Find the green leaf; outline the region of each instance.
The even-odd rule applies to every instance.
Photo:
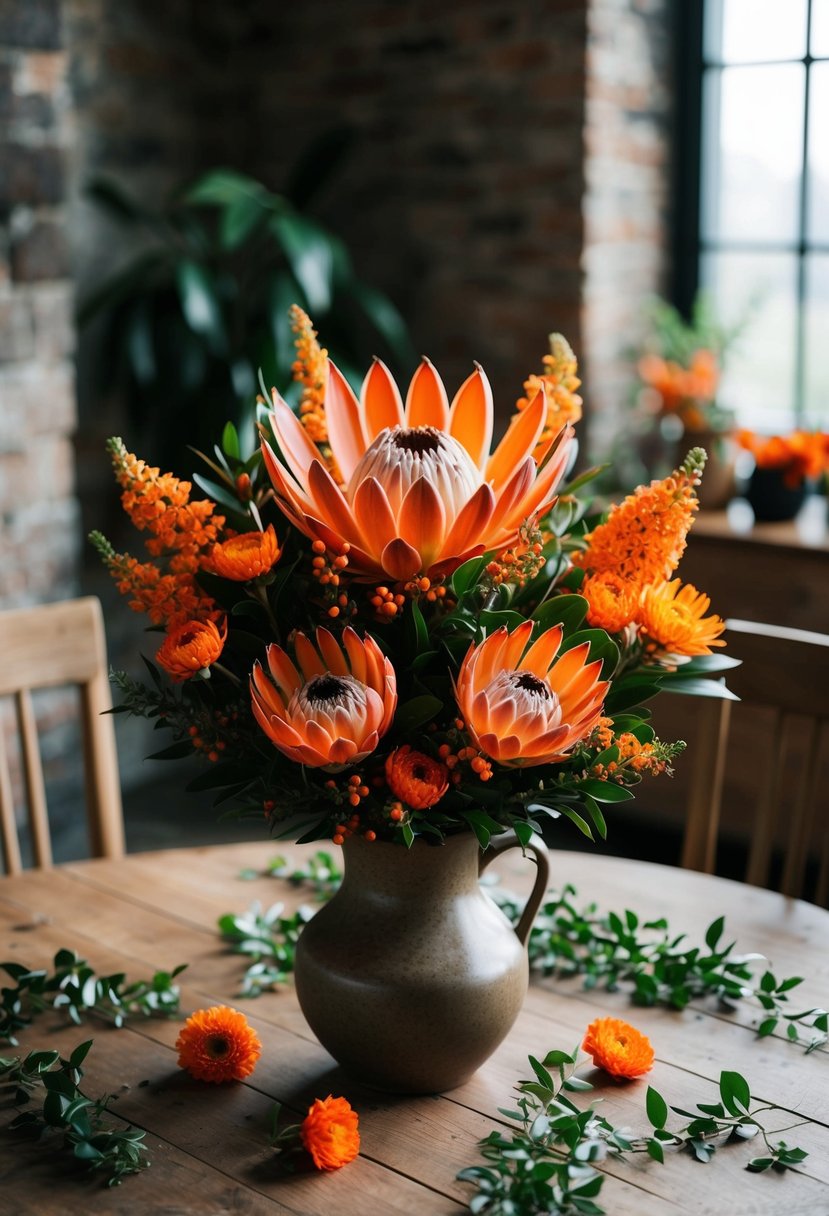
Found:
[[[545,632],[556,625],[562,624],[565,636],[578,629],[584,621],[589,607],[588,602],[584,597],[576,594],[561,594],[554,597],[540,605],[532,614],[532,619],[539,623],[541,630]]]
[[[668,1115],[668,1107],[666,1102],[662,1095],[652,1087],[648,1086],[646,1094],[646,1112],[651,1125],[656,1129],[660,1129],[664,1128]]]
[[[396,730],[402,734],[406,734],[432,720],[443,707],[443,702],[431,694],[421,694],[399,705],[395,715],[394,722]]]
[[[222,448],[226,456],[231,459],[240,460],[240,450],[239,437],[236,428],[232,422],[228,421],[225,425],[222,435]]]
[[[661,1164],[664,1164],[664,1151],[662,1146],[658,1140],[654,1139],[649,1139],[646,1146],[648,1155],[653,1159]]]
[[[705,943],[711,951],[715,950],[723,931],[725,920],[724,916],[720,916],[709,925],[705,935]]]
[[[198,335],[207,339],[211,349],[217,355],[223,354],[227,346],[218,294],[210,273],[199,263],[189,260],[182,260],[176,268],[176,279],[183,314],[191,330]]]
[[[774,1032],[778,1024],[778,1017],[774,1016],[763,1019],[757,1029],[757,1033],[758,1037],[766,1037]]]
[[[724,1105],[732,1114],[737,1115],[748,1113],[751,1100],[750,1090],[748,1084],[743,1076],[736,1072],[725,1070],[721,1072],[719,1085],[721,1098]]]
[[[735,701],[739,701],[739,697],[730,690],[725,684],[715,680],[708,680],[700,678],[682,678],[662,675],[661,680],[664,688],[674,693],[685,695],[710,697]]]
[[[773,1157],[757,1157],[752,1159],[746,1164],[746,1169],[751,1172],[763,1172],[769,1169],[774,1163]]]
[[[70,1066],[76,1069],[80,1068],[93,1044],[93,1040],[90,1039],[80,1044],[74,1049],[69,1058]]]
[[[592,662],[598,660],[602,660],[602,669],[601,674],[604,679],[610,678],[618,665],[619,661],[619,648],[604,630],[598,629],[586,629],[575,632],[563,641],[560,653],[564,653],[585,643],[589,644],[588,660]]]
[[[192,184],[184,194],[184,200],[190,204],[229,205],[243,197],[259,198],[266,194],[261,184],[254,179],[233,170],[219,169],[208,172]]]
[[[248,195],[240,195],[227,205],[222,214],[219,229],[219,237],[222,248],[229,251],[235,249],[244,243],[264,217],[266,213],[258,198]]]
[[[531,824],[518,820],[514,824],[514,829],[517,837],[522,847],[526,848],[529,844],[534,834],[534,830]]]
[[[593,778],[587,778],[575,784],[574,788],[581,793],[587,794],[598,802],[603,803],[618,803],[634,799],[634,794],[626,787],[617,785],[609,781],[603,781]]]
[[[555,1093],[556,1088],[551,1075],[540,1061],[531,1054],[528,1058],[534,1073],[541,1085],[548,1089],[551,1093]]]
[[[281,246],[294,276],[302,290],[312,315],[323,314],[329,310],[332,298],[334,261],[330,242],[326,233],[316,224],[297,213],[286,211],[272,217],[270,223],[271,231]]]
[[[452,576],[451,581],[452,594],[458,601],[476,584],[485,564],[484,556],[470,559],[457,568]]]

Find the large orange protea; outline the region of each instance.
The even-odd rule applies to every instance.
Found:
[[[582,1046],[585,1051],[592,1056],[594,1064],[618,1079],[633,1079],[650,1070],[653,1064],[654,1052],[649,1039],[636,1028],[620,1019],[607,1017],[596,1019],[588,1026]]]
[[[599,720],[608,682],[600,680],[601,661],[588,662],[589,643],[580,644],[557,658],[563,635],[560,625],[548,630],[529,646],[534,623],[527,619],[510,634],[503,625],[480,644],[470,648],[462,663],[455,692],[462,718],[476,746],[493,760],[508,766],[533,766],[561,761],[576,744],[589,735]]]
[[[326,1099],[316,1099],[310,1108],[300,1128],[300,1134],[303,1145],[310,1155],[317,1169],[330,1170],[339,1168],[355,1159],[359,1155],[360,1143],[357,1114],[346,1099],[329,1095]]]
[[[640,631],[648,643],[670,654],[689,656],[712,654],[711,647],[726,645],[719,635],[725,630],[725,623],[718,615],[704,616],[710,606],[710,598],[690,584],[684,584],[678,578],[648,588],[644,591],[637,615]]]
[[[488,380],[479,366],[461,387],[450,407],[443,383],[431,363],[424,359],[411,381],[405,404],[387,368],[377,359],[365,378],[359,402],[335,365],[329,362],[325,401],[328,443],[344,485],[338,486],[312,440],[291,409],[274,390],[271,421],[281,458],[265,442],[263,453],[281,509],[302,533],[340,554],[348,544],[349,569],[359,577],[406,581],[418,575],[440,578],[474,555],[513,544],[524,521],[549,509],[571,454],[572,426],[563,427],[533,455],[545,425],[547,408],[543,389],[514,419],[494,454],[489,455],[493,423],[492,396]]]
[[[321,627],[316,630],[316,646],[303,633],[297,633],[295,643],[296,665],[279,645],[268,646],[266,657],[270,680],[260,663],[255,663],[251,679],[252,709],[259,724],[282,754],[302,764],[334,770],[358,762],[373,752],[391,723],[397,703],[396,679],[393,667],[370,635],[362,641],[349,626],[343,631],[343,649],[328,630]]]

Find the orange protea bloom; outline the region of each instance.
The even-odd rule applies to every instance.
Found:
[[[589,549],[573,555],[573,562],[591,574],[610,572],[640,587],[669,578],[675,569],[686,546],[686,537],[698,506],[696,490],[707,456],[702,448],[693,448],[681,467],[665,479],[639,487],[620,504],[612,507],[608,518],[588,536]]]
[[[722,646],[726,643],[719,636],[725,628],[725,622],[717,615],[703,616],[710,606],[710,598],[689,584],[684,584],[678,579],[645,588],[637,616],[641,632],[650,643],[671,654],[690,656],[711,654],[711,646]]]
[[[615,1078],[633,1079],[651,1070],[655,1053],[648,1038],[634,1027],[619,1019],[606,1017],[595,1020],[588,1026],[582,1046],[584,1051],[591,1055],[594,1063]]]
[[[503,625],[480,644],[470,648],[462,663],[455,691],[460,713],[476,746],[495,761],[508,766],[533,766],[561,761],[576,744],[590,734],[598,722],[608,682],[600,680],[601,661],[588,662],[589,642],[573,648],[556,660],[563,634],[560,625],[550,629],[529,645],[534,623],[528,619],[510,634]]]
[[[587,600],[589,605],[587,619],[591,626],[604,629],[611,633],[618,633],[635,618],[639,597],[639,588],[637,584],[610,571],[605,571],[586,578],[579,589],[579,593]]]
[[[309,1109],[299,1131],[303,1145],[312,1158],[317,1170],[333,1170],[346,1165],[359,1155],[360,1139],[358,1127],[358,1116],[346,1099],[329,1095],[326,1099],[316,1099]]]
[[[408,744],[395,749],[387,758],[385,764],[386,780],[393,794],[413,809],[426,809],[436,804],[444,795],[448,787],[449,772],[445,765],[418,751],[413,751]]]
[[[438,579],[487,549],[502,550],[516,541],[522,523],[551,507],[571,453],[572,427],[566,427],[545,445],[538,460],[532,456],[544,428],[546,405],[543,391],[516,417],[493,455],[489,455],[493,418],[491,389],[480,367],[463,384],[450,407],[442,381],[428,359],[423,361],[412,379],[404,408],[398,388],[384,365],[377,359],[365,378],[359,402],[335,365],[329,362],[325,404],[329,444],[344,484],[341,490],[296,416],[274,390],[271,420],[281,458],[265,443],[262,451],[282,510],[301,532],[337,553],[348,544],[349,570],[363,579],[404,581],[420,576]]]
[[[197,1079],[216,1083],[243,1079],[252,1073],[261,1053],[261,1042],[243,1014],[228,1006],[216,1006],[193,1013],[188,1019],[179,1034],[175,1045],[178,1052],[178,1064]]]
[[[279,558],[280,551],[273,525],[269,525],[265,531],[254,531],[238,535],[220,544],[215,545],[211,551],[207,565],[210,571],[222,577],[236,581],[249,581],[269,572]]]
[[[226,621],[222,620],[221,631],[213,620],[202,621],[192,620],[179,625],[170,631],[156,654],[156,660],[168,673],[175,682],[181,682],[210,667],[221,655],[227,634]]]
[[[278,645],[268,646],[266,658],[271,680],[257,661],[251,677],[252,708],[257,721],[276,747],[290,758],[302,764],[334,770],[359,761],[373,752],[391,723],[397,703],[396,679],[393,667],[370,636],[361,641],[350,626],[343,631],[344,651],[329,631],[321,627],[316,630],[316,646],[301,632],[295,636],[296,665]]]

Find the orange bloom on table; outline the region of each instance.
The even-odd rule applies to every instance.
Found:
[[[224,619],[221,623],[221,631],[213,620],[202,621],[195,620],[186,622],[170,630],[156,654],[156,660],[167,672],[174,682],[181,682],[210,667],[221,655],[227,635],[227,625]]]
[[[207,565],[210,571],[222,577],[235,581],[250,581],[269,572],[279,559],[280,551],[275,531],[272,524],[264,531],[255,531],[241,534],[213,547]]]
[[[494,454],[489,455],[493,426],[492,396],[488,380],[480,367],[464,382],[450,406],[443,383],[431,363],[424,359],[410,383],[405,404],[387,368],[377,359],[366,376],[359,401],[336,366],[329,362],[325,402],[328,442],[343,484],[340,488],[296,415],[274,390],[271,423],[281,454],[277,456],[266,442],[262,450],[281,510],[301,532],[339,554],[348,548],[349,570],[359,578],[401,581],[424,575],[434,580],[454,571],[461,563],[488,550],[503,550],[514,543],[525,521],[545,512],[553,503],[571,454],[572,427],[564,427],[533,456],[544,428],[547,409],[543,391],[536,394],[526,410],[516,415]]]
[[[590,734],[598,722],[608,682],[600,679],[601,661],[589,662],[589,643],[580,644],[557,658],[563,635],[560,625],[548,630],[530,645],[533,622],[527,619],[510,634],[503,625],[477,646],[471,646],[461,666],[455,691],[460,714],[476,747],[494,760],[507,766],[532,766],[559,762],[582,740]]]
[[[606,1017],[595,1020],[588,1026],[582,1046],[584,1051],[592,1056],[593,1063],[617,1079],[632,1079],[642,1075],[651,1069],[654,1059],[654,1051],[647,1037],[634,1027],[620,1019]]]
[[[403,745],[392,752],[386,759],[385,768],[387,783],[393,794],[413,809],[427,809],[437,803],[447,791],[449,772],[445,765],[423,753],[414,750],[408,745]]]
[[[301,632],[295,638],[296,665],[282,648],[272,644],[266,651],[267,673],[260,663],[255,663],[251,679],[252,710],[260,726],[283,755],[302,764],[334,770],[358,762],[373,752],[391,723],[397,703],[396,679],[393,667],[370,635],[362,641],[350,626],[343,631],[342,647],[329,631],[321,627],[316,630],[315,644]]]
[[[216,1083],[243,1079],[252,1073],[261,1053],[261,1043],[243,1014],[228,1006],[215,1006],[194,1013],[187,1020],[176,1041],[179,1067],[186,1069],[195,1079]]]
[[[322,1170],[334,1170],[346,1165],[359,1155],[360,1139],[358,1127],[358,1116],[345,1098],[329,1096],[324,1099],[316,1099],[309,1109],[300,1129],[300,1135],[304,1147],[311,1156],[316,1168]]]
[[[638,585],[633,582],[610,571],[605,571],[585,579],[580,588],[578,593],[588,601],[587,621],[592,627],[605,629],[610,633],[618,633],[628,624],[635,619],[640,593]]]
[[[737,434],[737,442],[752,454],[758,467],[766,469],[775,468],[781,470],[785,484],[792,488],[798,487],[805,478],[816,478],[829,469],[829,435],[819,432],[794,431],[790,435],[763,437],[743,428]]]
[[[718,615],[704,616],[710,606],[710,597],[698,591],[690,584],[683,584],[679,578],[647,588],[644,592],[637,616],[641,632],[650,643],[671,654],[690,656],[712,654],[711,647],[726,645],[719,635],[725,630],[725,622]]]

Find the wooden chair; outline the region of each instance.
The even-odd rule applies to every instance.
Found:
[[[825,906],[829,901],[829,797],[823,771],[829,752],[829,636],[739,620],[727,621],[728,652],[743,663],[727,673],[727,683],[740,699],[740,703],[710,700],[693,702],[698,718],[698,734],[694,756],[682,855],[682,866],[713,873],[722,796],[734,719],[743,705],[764,707],[772,712],[771,744],[765,749],[757,744],[758,793],[745,879],[753,884],[767,887],[775,840],[782,842],[784,858],[780,890],[789,896],[802,894],[810,848],[820,832],[820,858],[814,901]]]
[[[63,685],[78,685],[80,694],[88,823],[93,856],[120,857],[124,852],[124,834],[116,747],[112,717],[104,713],[111,705],[101,602],[92,597],[0,613],[0,697],[12,695],[15,704],[24,785],[35,865],[48,868],[53,862],[43,774],[31,691]],[[10,774],[3,735],[0,729],[0,820],[6,873],[16,874],[22,869]]]

